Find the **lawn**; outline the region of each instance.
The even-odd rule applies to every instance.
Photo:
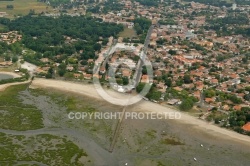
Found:
[[[135,30],[133,29],[129,29],[131,28],[124,27],[124,31],[120,32],[118,35],[119,37],[128,38],[136,37],[137,36]]]
[[[25,15],[29,13],[30,9],[34,9],[36,13],[40,13],[44,11],[50,10],[53,8],[49,7],[47,9],[47,5],[46,4],[41,2],[37,2],[37,0],[16,0],[12,1],[0,1],[0,12],[5,12],[9,15],[6,17],[12,18],[18,15]],[[13,5],[14,7],[15,8],[11,10],[6,8],[7,5]]]

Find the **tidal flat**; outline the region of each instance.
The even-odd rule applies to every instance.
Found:
[[[50,89],[26,89],[27,85],[11,86],[0,94],[0,133],[0,165],[18,165],[22,164],[31,165],[56,165],[58,160],[62,166],[63,165],[123,165],[127,164],[136,166],[184,165],[247,165],[250,161],[249,157],[250,153],[249,146],[241,142],[226,138],[217,137],[192,125],[189,126],[176,120],[172,120],[126,119],[123,121],[113,153],[108,152],[110,146],[116,125],[119,120],[113,119],[69,119],[68,112],[113,112],[122,111],[122,107],[112,105],[104,101],[73,93]],[[128,106],[128,111],[138,111],[137,105]]]

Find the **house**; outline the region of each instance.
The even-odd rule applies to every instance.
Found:
[[[196,91],[193,93],[194,97],[198,99],[199,101],[200,99],[201,94],[199,90],[197,91]]]
[[[68,66],[65,68],[69,71],[73,71],[74,69],[74,67],[72,66]]]
[[[82,75],[78,73],[74,73],[74,77],[75,79],[79,79],[81,76]]]
[[[13,63],[10,61],[6,61],[4,62],[0,62],[0,66],[11,66]]]
[[[128,24],[128,28],[132,29],[134,27],[134,23],[133,22],[129,22]]]
[[[232,108],[235,110],[240,111],[242,107],[239,105],[237,105]]]
[[[94,59],[88,59],[88,63],[94,63]]]
[[[155,72],[154,70],[154,75],[155,77],[162,76],[162,72],[160,70],[156,70]]]
[[[223,110],[228,111],[230,108],[230,106],[226,104],[227,105],[223,105],[222,108]]]
[[[38,74],[46,74],[47,72],[40,67],[39,67],[35,69],[35,73]]]
[[[99,70],[100,74],[104,74],[106,71],[105,67],[103,66],[99,68],[101,69]]]
[[[185,34],[185,38],[189,40],[190,39],[196,38],[196,34],[195,34],[191,31],[187,31]]]
[[[122,72],[122,76],[125,77],[130,77],[131,75],[131,71],[127,69],[124,69]]]
[[[242,128],[244,130],[250,132],[250,122],[249,122],[245,124]]]
[[[156,87],[159,89],[157,90],[164,93],[166,90],[166,86],[164,82],[161,82],[156,85]]]
[[[205,98],[205,102],[207,103],[211,103],[215,101],[215,99],[213,98]]]
[[[175,89],[177,91],[182,91],[183,89],[179,87],[175,87],[172,89]]]
[[[148,75],[142,75],[141,80],[142,83],[149,83],[149,79]]]
[[[6,12],[0,12],[0,17],[4,17],[8,15]]]
[[[84,77],[84,79],[88,79],[88,80],[92,79],[92,75],[91,74],[83,73]]]
[[[175,105],[176,104],[181,100],[177,99],[171,99],[170,101],[169,99],[167,103],[170,105]]]
[[[211,79],[210,82],[211,84],[216,85],[219,83],[218,79]]]
[[[49,61],[49,59],[47,58],[41,58],[40,61],[44,63],[50,62]]]
[[[190,84],[184,84],[183,83],[182,88],[186,89],[190,89],[194,87],[194,84],[192,83]]]

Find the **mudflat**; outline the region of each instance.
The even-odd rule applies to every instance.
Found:
[[[87,131],[87,135],[83,126],[79,127],[84,120],[73,121],[78,127],[73,129],[77,134],[75,142],[81,147],[85,147],[86,152],[95,160],[100,162],[95,162],[95,165],[102,165],[99,163],[104,162],[103,165],[123,165],[127,163],[130,165],[206,165],[247,165],[250,161],[249,157],[250,153],[250,138],[232,131],[224,129],[183,113],[181,113],[181,118],[176,120],[164,119],[160,120],[140,119],[125,119],[122,124],[121,130],[115,147],[113,153],[109,153],[108,151],[117,120],[106,122],[111,130],[108,137],[97,131]],[[34,88],[44,88],[50,91],[55,90],[60,93],[74,96],[83,102],[87,103],[99,111],[114,111],[112,112],[122,111],[122,107],[110,104],[102,99],[96,92],[94,86],[90,84],[84,85],[77,83],[67,82],[54,80],[34,79],[32,86]],[[176,110],[150,102],[142,101],[134,105],[127,107],[127,111],[132,111],[147,112],[151,111],[156,112],[175,112]],[[84,136],[88,135],[88,139],[93,139],[92,143],[88,145],[87,150],[85,144],[80,136],[82,133]],[[125,95],[110,91],[109,93],[122,97]],[[67,113],[61,111],[62,116],[67,116]],[[96,153],[92,152],[94,148]],[[102,126],[104,131],[105,126]]]

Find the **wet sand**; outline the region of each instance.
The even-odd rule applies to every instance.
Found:
[[[201,120],[186,114],[180,111],[181,115],[181,119],[180,119],[175,120],[176,122],[181,123],[184,125],[191,125],[195,128],[208,133],[211,135],[221,138],[223,138],[230,139],[234,141],[243,142],[247,144],[250,144],[250,137],[237,133],[233,131],[222,128]],[[101,96],[96,92],[95,87],[91,84],[82,84],[55,80],[39,79],[35,79],[32,84],[32,86],[37,87],[52,88],[68,92],[78,93],[76,94],[88,96],[96,99],[103,100]],[[147,101],[142,101],[132,106],[134,109],[134,111],[149,112],[176,112],[176,110],[157,104]],[[130,96],[126,95],[109,90],[107,92],[115,97],[122,98],[126,98]]]
[[[105,120],[101,123],[96,120],[69,120],[67,117],[67,110],[62,106],[56,104],[56,100],[54,100],[47,95],[34,95],[28,91],[20,92],[20,97],[24,103],[33,105],[41,110],[43,116],[44,128],[38,130],[22,131],[4,130],[0,129],[0,131],[8,134],[32,136],[39,134],[50,134],[63,137],[65,135],[79,147],[85,150],[92,159],[94,166],[122,166],[126,163],[130,166],[142,166],[177,165],[220,165],[231,166],[240,165],[244,166],[250,163],[250,150],[249,138],[234,132],[223,129],[182,113],[182,118],[177,120],[157,120],[143,119],[139,120],[133,119],[124,119],[113,153],[108,152],[111,142],[110,138],[113,134],[117,120]],[[77,98],[79,103],[92,107],[101,112],[112,111],[110,112],[122,111],[122,107],[111,104],[103,100],[96,92],[92,84],[83,85],[74,83],[52,80],[36,79],[30,88],[42,88],[47,92],[52,94],[56,93],[60,96],[71,97]],[[176,111],[151,102],[142,101],[134,105],[126,107],[128,111],[138,111],[142,112],[149,111],[169,112]],[[109,134],[105,128],[110,128],[111,132]],[[94,125],[96,130],[92,130]],[[195,157],[198,161],[193,161]],[[110,91],[111,94],[115,92]],[[162,141],[169,140],[166,142]]]

